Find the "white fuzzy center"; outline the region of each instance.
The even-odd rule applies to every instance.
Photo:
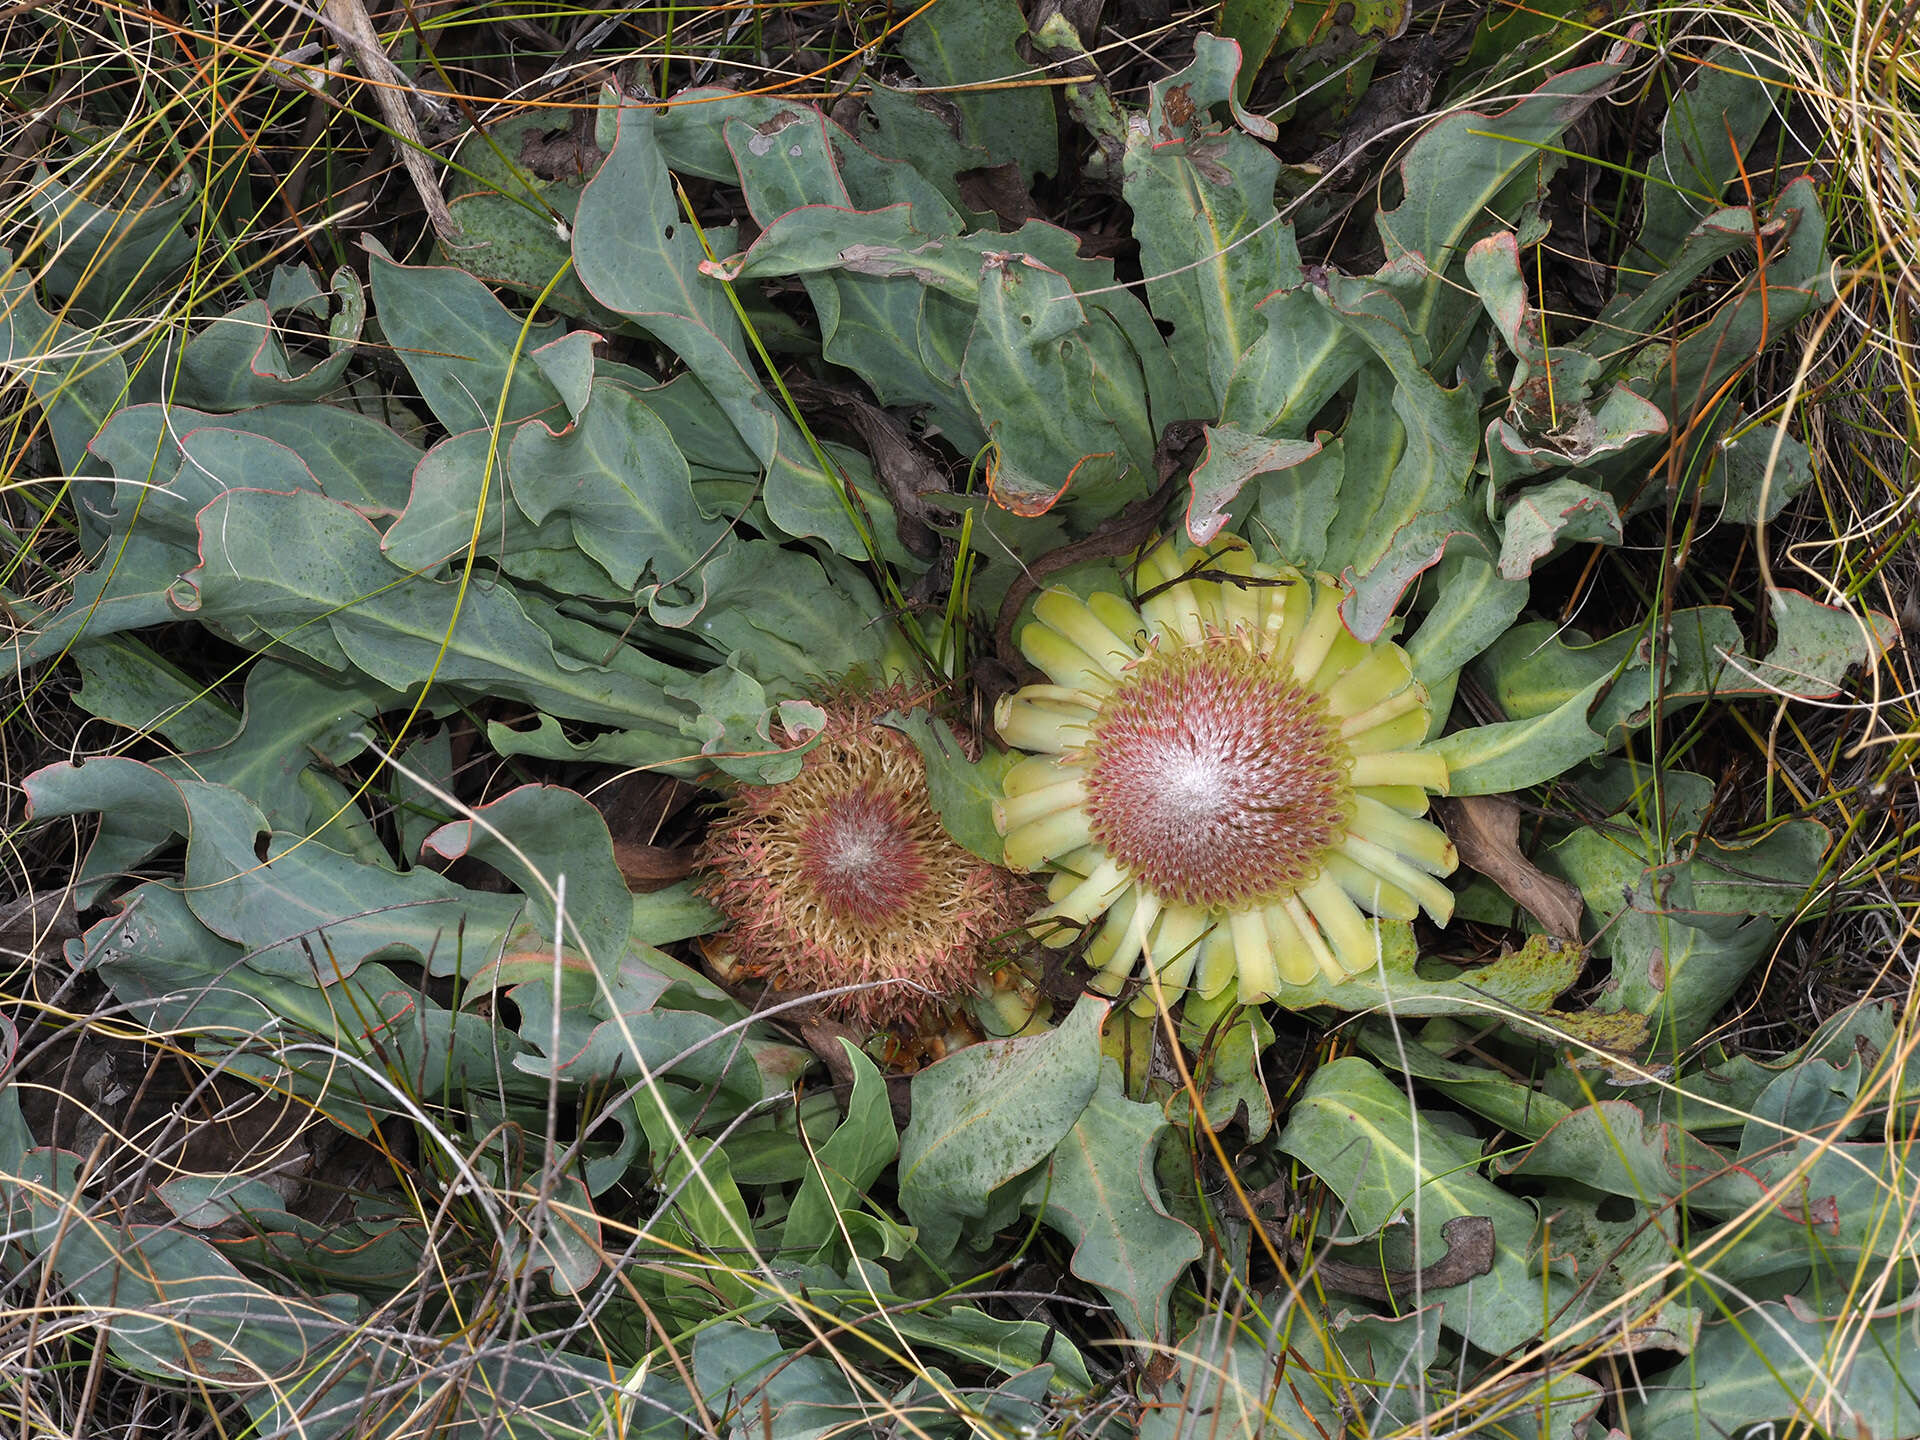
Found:
[[[1163,822],[1176,826],[1193,826],[1203,824],[1216,816],[1229,797],[1224,770],[1215,757],[1184,748],[1172,757],[1157,777],[1157,809]]]
[[[829,822],[820,853],[825,867],[837,876],[846,877],[871,871],[884,860],[884,827],[872,816],[835,815]]]

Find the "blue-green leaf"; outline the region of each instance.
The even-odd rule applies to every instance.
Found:
[[[1029,73],[1015,46],[1026,34],[1026,23],[1015,0],[970,0],[966,5],[921,7],[898,32],[899,51],[928,86],[955,87],[949,97],[959,114],[961,139],[984,149],[993,161],[1016,160],[1027,184],[1038,174],[1055,172],[1059,164],[1052,90],[1045,86],[969,90],[970,85]]]
[[[1517,208],[1516,188],[1523,184],[1529,196],[1560,163],[1555,144],[1562,133],[1604,94],[1625,69],[1626,51],[1622,46],[1604,62],[1585,65],[1552,77],[1526,98],[1496,115],[1459,110],[1428,126],[1400,158],[1404,195],[1397,207],[1377,214],[1376,222],[1390,263],[1403,259],[1425,277],[1412,287],[1410,316],[1423,334],[1433,316],[1449,271],[1462,258],[1489,214],[1504,220]]]
[[[657,683],[675,678],[665,665],[652,666],[658,680],[562,657],[505,585],[460,587],[396,569],[380,552],[380,534],[360,514],[315,493],[289,494],[229,490],[201,512],[202,563],[183,578],[175,598],[183,611],[227,629],[242,644],[289,642],[329,664],[348,663],[402,692],[438,668],[438,680],[517,697],[557,715],[625,727],[643,719],[677,733],[685,715]]]
[[[376,241],[369,239],[370,275],[381,329],[438,420],[452,433],[493,426],[497,415],[510,425],[559,405],[561,399],[528,356],[531,351],[559,337],[565,327],[559,322],[524,326],[476,278],[450,266],[406,266],[393,261]]]
[[[1164,1338],[1168,1320],[1168,1294],[1181,1273],[1202,1254],[1201,1238],[1189,1225],[1167,1213],[1154,1172],[1154,1151],[1168,1125],[1162,1107],[1129,1101],[1122,1092],[1118,1063],[1107,1059],[1088,1105],[1057,1149],[1050,1169],[1032,1182],[1027,1203],[1039,1207],[1044,1222],[1074,1241],[1073,1274],[1102,1289],[1130,1336],[1147,1343]]]
[[[541,421],[528,424],[515,433],[509,455],[515,503],[537,525],[554,515],[566,515],[578,547],[600,564],[619,587],[631,590],[648,571],[660,582],[685,583],[723,540],[725,525],[702,514],[693,494],[688,466],[667,428],[632,391],[601,382],[575,424],[557,432]]]
[[[844,1039],[841,1043],[855,1078],[846,1102],[846,1119],[814,1151],[805,1177],[789,1208],[782,1244],[801,1254],[829,1248],[838,1237],[837,1221],[840,1212],[859,1209],[866,1193],[899,1152],[899,1140],[889,1104],[886,1083],[871,1059]]]
[[[633,899],[615,859],[606,821],[598,810],[576,792],[552,785],[523,785],[430,834],[425,845],[449,860],[467,856],[484,861],[508,876],[525,897],[538,932],[553,943],[575,946],[603,964],[625,950],[634,915]]]
[[[1434,1264],[1448,1252],[1441,1226],[1458,1216],[1487,1216],[1494,1226],[1495,1244],[1491,1271],[1461,1285],[1426,1291],[1421,1300],[1443,1304],[1442,1323],[1494,1354],[1528,1343],[1545,1330],[1571,1297],[1571,1288],[1554,1276],[1540,1277],[1531,1256],[1538,1222],[1532,1206],[1494,1186],[1478,1173],[1479,1149],[1415,1110],[1406,1091],[1360,1057],[1346,1057],[1319,1068],[1295,1104],[1279,1144],[1305,1164],[1342,1200],[1348,1234],[1381,1238],[1348,1248],[1354,1262],[1407,1270]],[[1394,1222],[1411,1214],[1411,1233]]]
[[[900,1141],[899,1202],[920,1231],[920,1244],[937,1260],[952,1254],[966,1221],[987,1215],[992,1193],[1046,1161],[1079,1119],[1094,1094],[1100,1074],[1099,1030],[1110,1004],[1104,1000],[1083,997],[1057,1029],[1033,1036],[986,1042],[968,1047],[915,1074],[912,1085],[912,1118]]]

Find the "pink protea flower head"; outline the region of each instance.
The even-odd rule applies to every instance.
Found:
[[[911,703],[903,693],[885,692],[827,702],[827,725],[793,780],[773,786],[741,786],[712,825],[700,855],[705,874],[699,888],[729,922],[718,943],[734,969],[787,993],[806,994],[851,985],[872,986],[827,1002],[834,1014],[867,1026],[917,1022],[972,994],[994,967],[990,945],[1019,925],[1028,883],[970,854],[949,838],[930,802],[923,759],[910,739],[877,718]]]
[[[1117,991],[1144,955],[1167,989],[1192,983],[1208,999],[1237,980],[1239,1000],[1251,1004],[1323,975],[1337,981],[1375,964],[1378,919],[1451,918],[1452,894],[1436,877],[1452,873],[1458,858],[1445,834],[1423,819],[1430,793],[1447,789],[1446,763],[1423,745],[1429,722],[1428,697],[1397,644],[1359,642],[1342,625],[1338,585],[1256,562],[1245,542],[1227,536],[1200,550],[1161,544],[1139,561],[1139,606],[1111,594],[1043,593],[1019,643],[1053,683],[1029,686],[1000,702],[995,723],[1008,744],[1035,753],[1008,772],[995,814],[1010,867],[1052,870],[1048,904],[1029,923],[1041,940],[1063,946],[1104,916],[1087,952],[1099,989]]]

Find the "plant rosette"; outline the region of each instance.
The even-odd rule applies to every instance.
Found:
[[[937,1050],[953,1047],[955,1029],[972,1034],[965,1011],[977,1001],[982,1023],[997,1034],[1018,1031],[1033,1017],[1034,994],[1009,960],[1010,943],[1033,900],[1031,881],[971,854],[949,838],[930,799],[924,760],[911,740],[881,718],[914,706],[898,688],[866,694],[844,694],[824,702],[826,723],[792,781],[736,787],[714,820],[701,849],[700,891],[723,917],[725,927],[704,946],[708,962],[725,981],[753,980],[787,996],[819,995],[827,1014],[856,1025],[941,1037]]]
[[[1145,957],[1158,986],[1216,998],[1234,984],[1240,1003],[1266,1002],[1322,976],[1337,981],[1373,968],[1380,952],[1379,922],[1408,922],[1422,911],[1444,926],[1454,906],[1444,878],[1458,865],[1453,843],[1424,817],[1432,794],[1448,790],[1447,763],[1425,744],[1431,703],[1398,644],[1356,640],[1339,618],[1345,592],[1332,581],[1257,562],[1246,542],[1230,536],[1185,552],[1169,541],[1146,551],[1136,566],[1137,603],[1100,591],[1083,599],[1058,588],[1040,595],[1019,640],[1023,654],[1049,678],[1003,698],[995,716],[1002,739],[1030,755],[1009,769],[994,815],[1012,868],[1050,871],[1048,902],[1028,923],[1043,944],[1068,946],[1101,921],[1085,952],[1097,989],[1117,994]]]

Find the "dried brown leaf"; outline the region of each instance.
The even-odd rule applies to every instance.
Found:
[[[1520,812],[1516,804],[1506,796],[1470,796],[1439,802],[1439,815],[1464,864],[1490,879],[1512,900],[1536,919],[1548,933],[1573,945],[1581,944],[1582,897],[1577,888],[1540,870],[1523,854],[1518,843]]]
[[[1457,1286],[1491,1272],[1495,1255],[1495,1235],[1492,1220],[1485,1216],[1461,1215],[1446,1221],[1441,1232],[1448,1249],[1439,1259],[1415,1273],[1320,1256],[1313,1263],[1319,1278],[1331,1288],[1383,1302],[1409,1299],[1417,1293]]]
[[[691,847],[665,847],[615,840],[613,846],[616,862],[631,891],[642,893],[657,890],[686,877],[694,869],[695,853]]]

